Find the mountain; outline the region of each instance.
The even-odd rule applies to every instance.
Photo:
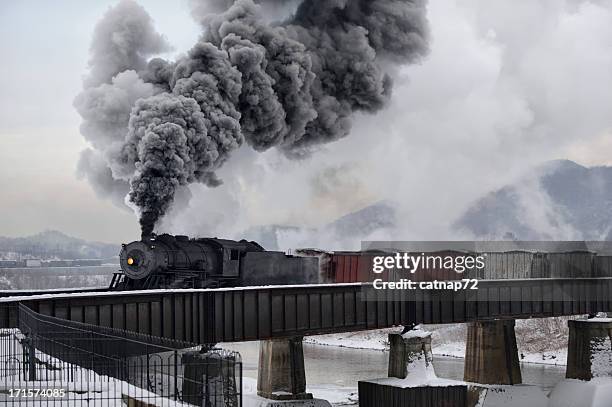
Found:
[[[603,166],[586,167],[569,160],[560,160],[547,163],[535,169],[514,183],[492,192],[475,202],[458,220],[454,225],[456,229],[467,230],[478,238],[513,238],[523,240],[575,240],[579,239],[592,240],[612,240],[612,167]]]
[[[241,234],[242,238],[256,241],[268,250],[278,250],[282,248],[311,247],[326,247],[330,244],[337,244],[346,249],[352,248],[357,250],[361,240],[366,240],[371,234],[394,226],[396,218],[395,208],[390,204],[382,201],[345,215],[319,228],[308,228],[295,226],[277,225],[269,225],[253,227]]]
[[[3,237],[0,236],[0,258],[5,257],[29,257],[47,259],[57,258],[62,259],[108,259],[117,257],[121,247],[118,245],[96,242],[91,242],[81,239],[69,236],[59,231],[45,231],[32,236],[15,238]]]
[[[355,236],[367,236],[374,232],[382,229],[391,228],[396,225],[396,213],[394,208],[388,202],[381,201],[341,217],[325,226],[325,229],[329,230],[339,237],[343,238]]]

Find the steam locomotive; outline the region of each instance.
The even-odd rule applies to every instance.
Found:
[[[116,290],[130,290],[172,288],[210,288],[259,285],[310,284],[320,282],[318,259],[314,257],[298,257],[279,252],[267,251],[256,242],[227,240],[215,238],[203,238],[191,239],[186,236],[162,234],[123,245],[120,254],[120,271],[113,276],[110,288]]]

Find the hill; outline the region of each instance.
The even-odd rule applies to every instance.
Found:
[[[477,238],[497,239],[502,238],[513,238],[523,240],[570,240],[574,239],[595,240],[612,240],[612,167],[603,166],[586,167],[569,160],[550,161],[526,175],[513,184],[505,186],[488,194],[475,202],[455,224],[455,228],[469,231]]]
[[[104,259],[117,257],[121,247],[118,245],[96,242],[92,242],[70,236],[58,231],[45,231],[31,236],[14,238],[8,237],[0,237],[0,256],[9,259],[29,257],[47,259],[57,258],[62,259]]]

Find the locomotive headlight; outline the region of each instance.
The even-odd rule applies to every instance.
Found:
[[[127,265],[131,267],[140,267],[143,262],[143,254],[137,250],[133,250],[129,255],[126,260]]]
[[[148,246],[141,242],[134,242],[124,247],[120,254],[120,262],[122,270],[129,278],[134,279],[144,278],[157,268],[155,255],[154,251],[150,250]]]

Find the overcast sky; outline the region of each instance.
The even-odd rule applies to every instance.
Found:
[[[108,201],[96,197],[89,184],[76,178],[76,163],[85,143],[79,132],[80,118],[71,104],[81,89],[81,79],[86,72],[89,45],[94,25],[102,15],[116,1],[42,0],[26,0],[14,2],[0,2],[0,56],[0,180],[0,235],[18,236],[36,233],[45,229],[57,229],[76,236],[105,241],[131,240],[138,235],[138,226],[133,215],[115,207]],[[186,2],[145,0],[140,2],[154,16],[156,26],[178,50],[184,50],[196,40],[199,30],[190,17]]]
[[[221,173],[227,184],[214,190],[196,186],[190,208],[166,222],[172,232],[224,234],[225,230],[235,233],[251,225],[279,223],[315,226],[380,199],[402,200],[406,226],[414,233],[406,238],[433,238],[439,232],[475,199],[545,160],[568,157],[586,165],[610,164],[612,111],[612,9],[610,1],[548,0],[433,0],[428,10],[432,32],[431,55],[421,64],[405,68],[397,74],[395,92],[390,108],[376,116],[358,117],[353,134],[307,161],[291,162],[273,152],[257,155],[241,150]],[[87,146],[79,132],[80,118],[72,106],[87,68],[89,42],[95,23],[114,1],[25,0],[0,4],[0,235],[21,236],[52,228],[83,238],[112,242],[132,240],[140,235],[136,216],[95,195],[87,182],[77,179],[75,168],[81,150]],[[186,1],[140,0],[175,50],[167,58],[189,49],[198,36],[198,27],[191,19]]]

